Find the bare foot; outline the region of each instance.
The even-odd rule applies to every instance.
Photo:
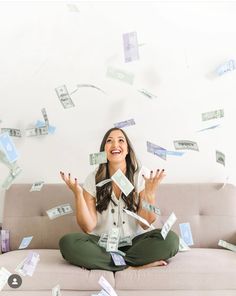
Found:
[[[140,269],[153,267],[162,266],[167,266],[167,262],[163,260],[159,260],[161,261],[156,261],[145,265],[139,266],[134,267],[136,266],[129,266],[128,269]]]

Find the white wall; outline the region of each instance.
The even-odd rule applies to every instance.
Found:
[[[116,122],[134,118],[136,125],[125,129],[133,142],[137,155],[144,165],[150,168],[165,168],[167,172],[166,182],[223,182],[229,174],[231,182],[235,182],[236,147],[234,130],[235,126],[236,71],[220,77],[212,75],[218,65],[232,58],[236,58],[236,3],[184,2],[144,2],[73,2],[80,12],[72,12],[66,4],[71,2],[0,2],[0,113],[1,127],[8,127],[24,129],[29,127],[42,117],[40,109],[45,107],[51,124],[57,127],[55,134],[37,138],[13,138],[20,154],[19,165],[23,168],[23,172],[15,181],[20,183],[37,181],[42,179],[46,182],[60,182],[59,170],[69,171],[82,182],[88,173],[93,169],[88,162],[89,153],[97,152],[104,133]],[[181,158],[169,157],[166,161],[146,152],[146,140],[150,141],[170,150],[174,150],[173,139],[186,139],[198,142],[200,152],[188,152]],[[77,83],[93,84],[105,90],[106,95],[93,89],[81,89],[71,96],[77,107],[69,109],[63,109],[54,91],[56,87],[66,84],[70,92],[74,90]],[[123,52],[122,33],[137,31],[139,43],[140,61],[124,63]],[[220,108],[225,109],[225,117],[221,122],[220,128],[202,133],[195,132],[206,126],[201,121],[201,113]],[[106,77],[106,70],[108,65],[120,68],[135,74],[135,80],[132,86]],[[215,162],[215,149],[226,153],[226,168]],[[156,100],[150,100],[136,91],[143,88],[159,96]],[[2,182],[8,172],[6,167],[0,163],[0,181]],[[1,209],[3,201],[3,189],[1,193]]]

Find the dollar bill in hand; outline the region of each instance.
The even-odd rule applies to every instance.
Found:
[[[177,219],[173,211],[167,220],[164,224],[161,231],[161,236],[162,234],[163,239],[165,239],[172,227],[176,221]]]
[[[105,151],[101,151],[103,152],[95,153],[89,155],[90,165],[94,165],[98,164],[107,163],[107,156]]]
[[[125,62],[129,62],[140,59],[139,58],[139,49],[137,37],[137,32],[129,32],[131,33],[127,33],[123,34],[123,42],[124,52]]]
[[[121,255],[111,252],[110,254],[111,254],[113,261],[116,266],[122,266],[126,265],[126,263],[124,259]]]
[[[19,155],[14,144],[14,143],[11,138],[7,132],[0,134],[0,148],[4,153],[10,163],[12,163],[16,161],[18,159]]]
[[[134,189],[134,187],[127,177],[126,177],[120,169],[119,169],[114,173],[111,178],[125,195],[126,196],[128,196],[130,192]]]
[[[114,126],[118,128],[122,128],[130,126],[135,125],[135,123],[134,119],[130,119],[125,121],[119,122],[114,124]]]
[[[117,250],[118,249],[119,237],[120,233],[119,232],[119,228],[115,227],[112,227],[110,231],[109,232],[107,241],[106,250],[108,252],[112,252]]]
[[[179,225],[180,229],[181,237],[188,246],[192,246],[194,244],[193,241],[192,234],[191,230],[190,223],[180,223]]]
[[[218,245],[222,247],[230,250],[234,252],[236,252],[236,246],[223,240],[219,240]]]
[[[216,162],[222,164],[224,167],[225,165],[225,154],[221,152],[216,150]]]
[[[70,205],[71,204],[63,204],[48,210],[46,212],[49,218],[52,220],[64,215],[72,213],[73,211]]]
[[[18,249],[24,249],[28,247],[33,238],[33,236],[28,236],[30,237],[24,237],[22,240],[20,245]]]
[[[75,105],[71,98],[67,89],[66,85],[62,85],[62,86],[56,88],[55,90],[58,97],[62,105],[65,109],[73,107],[75,107]]]

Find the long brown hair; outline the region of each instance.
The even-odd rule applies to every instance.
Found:
[[[128,153],[126,156],[126,176],[134,186],[134,174],[139,170],[138,163],[137,158],[136,158],[134,150],[130,141],[126,133],[122,129],[118,128],[110,128],[104,136],[100,146],[100,152],[104,151],[106,142],[108,137],[112,131],[117,130],[122,132],[127,142],[128,148]],[[100,213],[107,209],[109,202],[113,202],[115,204],[111,197],[112,191],[112,183],[110,182],[100,187],[96,187],[97,191],[96,192],[96,210]],[[138,207],[137,193],[135,192],[136,188],[134,188],[127,197],[122,191],[121,197],[124,201],[128,210],[135,212],[137,211]],[[99,165],[98,170],[95,177],[96,184],[102,181],[111,177],[109,173],[108,165],[109,161],[106,163]]]

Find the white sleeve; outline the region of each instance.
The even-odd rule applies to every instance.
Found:
[[[90,173],[85,180],[83,185],[83,189],[87,191],[88,193],[94,197],[96,197],[96,186],[95,179],[96,171],[94,171]]]
[[[138,193],[139,193],[145,189],[145,181],[142,175],[144,175],[146,177],[150,177],[150,170],[147,168],[143,166],[142,166],[138,173],[138,177],[136,177],[136,181],[135,185],[136,183]]]

